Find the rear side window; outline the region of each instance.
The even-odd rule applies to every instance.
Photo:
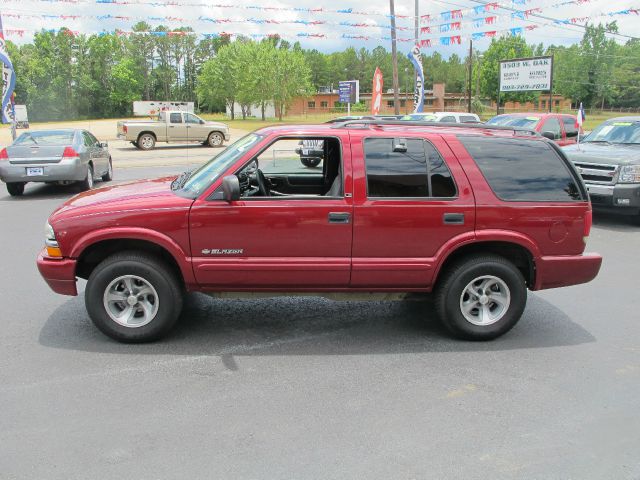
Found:
[[[432,144],[421,139],[370,138],[365,140],[364,146],[368,193],[369,197],[397,198],[418,197],[453,197],[457,194],[453,178],[444,160]],[[398,145],[406,145],[406,151],[399,151]]]
[[[443,117],[438,121],[443,122],[452,123],[456,123],[456,120],[454,116],[447,116]]]
[[[560,122],[555,118],[550,118],[545,121],[542,127],[541,132],[551,132],[554,134],[554,138],[557,139],[561,138],[561,129]]]
[[[460,122],[463,123],[468,123],[477,122],[479,121],[476,117],[467,115],[461,115],[460,118]]]
[[[182,123],[182,114],[180,113],[171,113],[170,116],[170,123]]]
[[[475,161],[495,194],[501,199],[507,201],[541,201],[562,202],[583,200],[580,190],[568,167],[563,160],[548,143],[541,141],[520,139],[471,136],[458,136],[461,142]]]
[[[564,126],[566,137],[570,138],[573,137],[577,137],[578,133],[578,129],[576,123],[576,118],[572,116],[564,116],[562,118]]]

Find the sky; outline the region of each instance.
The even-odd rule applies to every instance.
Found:
[[[115,30],[130,31],[132,25],[139,21],[145,21],[153,26],[163,24],[171,28],[188,25],[199,34],[227,33],[259,36],[278,33],[288,41],[299,41],[306,48],[315,48],[324,52],[342,50],[350,46],[372,48],[381,45],[390,50],[389,0],[352,0],[319,2],[315,0],[290,0],[263,2],[253,0],[0,0],[0,11],[5,32],[5,38],[19,44],[31,41],[35,31],[42,29],[58,29],[64,26],[76,32],[88,34]],[[585,30],[574,25],[557,25],[551,20],[527,15],[521,20],[522,13],[512,13],[526,11],[558,20],[574,19],[580,24],[618,21],[620,34],[640,38],[640,16],[632,13],[627,15],[608,15],[628,9],[640,9],[640,0],[575,0],[573,4],[559,6],[568,0],[502,0],[487,8],[480,4],[492,0],[419,0],[420,15],[430,15],[430,19],[422,19],[421,27],[430,28],[419,36],[430,45],[423,45],[423,53],[429,55],[436,51],[446,57],[453,53],[464,54],[468,48],[468,42],[475,33],[474,47],[482,51],[491,43],[485,32],[495,31],[497,35],[509,35],[512,28],[520,29],[528,43],[565,44],[577,43]],[[396,15],[409,17],[397,19],[399,52],[409,52],[413,43],[414,31],[414,0],[395,0]],[[623,36],[611,36],[621,42],[628,40]],[[460,9],[462,18],[451,11]],[[440,40],[452,36],[459,39]],[[323,11],[305,11],[318,8]]]

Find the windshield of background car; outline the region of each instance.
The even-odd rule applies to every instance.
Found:
[[[542,117],[530,116],[504,115],[494,117],[486,122],[487,124],[492,125],[501,126],[516,127],[534,129]]]
[[[225,171],[253,146],[265,137],[254,133],[251,133],[232,144],[219,154],[197,169],[191,176],[181,189],[182,193],[190,197],[195,198],[201,194]]]
[[[640,121],[613,121],[598,126],[585,140],[585,142],[602,142],[630,144],[640,144]]]
[[[13,145],[17,146],[38,145],[61,145],[59,146],[70,145],[73,143],[74,132],[62,131],[43,131],[39,132],[35,131],[33,132],[26,132],[22,134],[14,141]]]

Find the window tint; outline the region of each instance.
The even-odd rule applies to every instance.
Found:
[[[578,129],[576,123],[576,118],[572,116],[565,116],[562,118],[564,126],[565,133],[568,138],[575,137],[578,135]]]
[[[86,132],[82,132],[83,141],[84,145],[88,147],[92,147],[95,146],[95,141],[92,141],[91,136]]]
[[[185,123],[194,124],[198,124],[200,123],[200,119],[196,115],[189,113],[185,113],[184,116]]]
[[[450,197],[455,196],[456,191],[452,176],[442,157],[431,144],[420,139],[369,138],[365,140],[365,157],[368,191],[368,197],[389,197],[394,198],[401,197]],[[398,145],[406,145],[406,152],[393,150],[401,150]]]
[[[544,123],[542,127],[541,132],[546,132],[548,131],[553,133],[555,139],[561,138],[561,128],[560,123],[557,118],[548,118]]]
[[[582,196],[578,187],[566,164],[554,150],[552,146],[542,141],[505,138],[495,138],[475,136],[459,136],[459,139],[476,162],[495,194],[503,200],[512,201],[563,201],[582,200]]]
[[[181,113],[171,113],[170,116],[170,123],[182,123],[182,117]]]

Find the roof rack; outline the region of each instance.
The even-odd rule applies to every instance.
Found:
[[[541,136],[537,131],[525,128],[489,125],[482,123],[467,122],[463,123],[433,122],[404,121],[400,120],[392,120],[376,119],[372,120],[362,119],[360,120],[350,120],[333,124],[330,128],[341,128],[353,126],[364,129],[373,126],[402,126],[425,127],[437,127],[456,128],[473,129],[490,130],[511,131],[515,133],[520,133],[533,136]]]

